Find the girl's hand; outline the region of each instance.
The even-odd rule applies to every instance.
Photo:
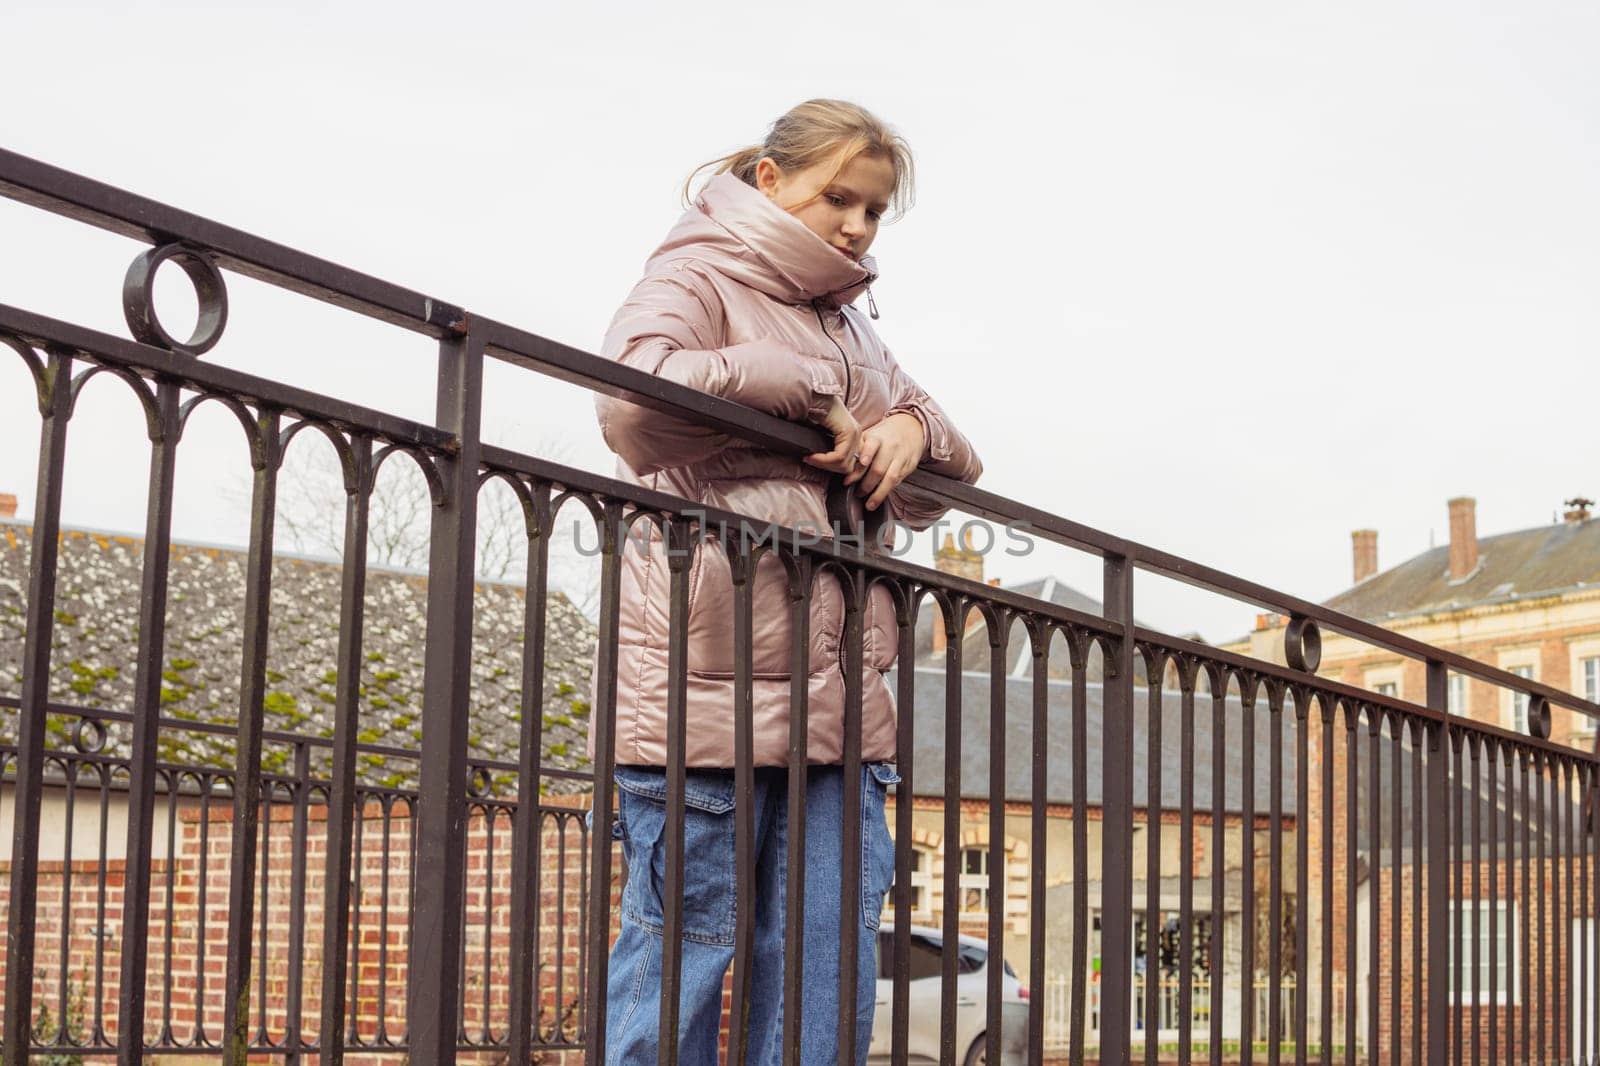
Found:
[[[831,451],[814,453],[803,458],[807,464],[839,473],[848,474],[861,468],[854,457],[862,453],[862,431],[859,424],[838,396],[834,397],[820,425],[834,435],[834,447]]]
[[[921,424],[915,416],[900,411],[864,430],[860,450],[862,465],[845,478],[845,485],[860,484],[860,492],[869,495],[865,505],[867,510],[875,510],[896,486],[918,466],[926,445]]]

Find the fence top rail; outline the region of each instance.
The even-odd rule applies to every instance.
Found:
[[[0,147],[0,196],[156,245],[179,242],[205,249],[221,267],[397,326],[442,339],[470,333],[482,341],[486,354],[547,375],[697,421],[773,449],[797,455],[825,450],[831,443],[820,429],[791,423],[464,310],[458,306]],[[1271,588],[1156,548],[1117,536],[927,470],[917,470],[907,481],[962,511],[994,521],[1017,524],[1047,540],[1104,557],[1122,559],[1137,568],[1318,625],[1404,657],[1427,662],[1600,719],[1600,704]],[[138,348],[152,365],[172,355],[146,345],[117,340],[126,360]],[[408,423],[392,427],[401,438],[424,438],[441,430]],[[236,373],[184,360],[183,376]],[[82,330],[88,351],[108,337]],[[1,328],[27,313],[5,307]],[[318,398],[303,392],[298,400],[310,413]],[[29,316],[59,328],[65,325]]]

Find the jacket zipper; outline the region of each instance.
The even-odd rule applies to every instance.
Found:
[[[825,334],[839,352],[844,365],[846,379],[843,401],[847,406],[851,387],[851,372],[850,363],[843,347],[832,334],[829,330],[823,317],[820,307],[813,303],[813,310]]]

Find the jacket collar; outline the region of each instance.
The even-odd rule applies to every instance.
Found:
[[[835,307],[852,302],[879,277],[875,258],[869,255],[857,262],[842,254],[758,190],[727,172],[712,177],[651,259],[650,265],[682,258],[704,260],[720,272],[785,303]]]

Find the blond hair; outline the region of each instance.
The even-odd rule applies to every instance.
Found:
[[[696,167],[683,185],[686,207],[690,198],[690,187],[697,176],[710,167],[713,174],[730,172],[753,187],[756,183],[756,166],[761,158],[770,157],[782,171],[792,172],[838,157],[830,182],[859,154],[883,159],[891,165],[894,179],[891,201],[893,216],[898,217],[911,207],[914,197],[914,166],[909,146],[903,137],[863,107],[847,101],[831,99],[811,99],[792,108],[773,123],[762,143],[744,148]]]

